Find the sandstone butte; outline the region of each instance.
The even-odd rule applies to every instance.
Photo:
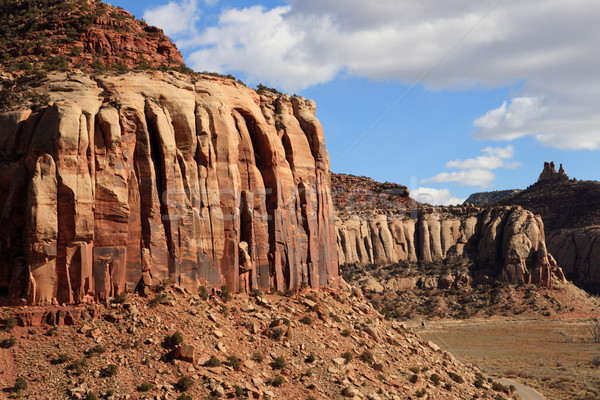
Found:
[[[0,292],[11,301],[37,304],[78,302],[115,296],[139,285],[146,271],[155,282],[167,279],[194,290],[201,284],[211,287],[226,285],[233,291],[249,292],[253,288],[281,290],[298,287],[304,282],[312,287],[335,286],[338,272],[333,209],[330,194],[329,162],[321,125],[315,117],[315,104],[300,97],[264,95],[228,79],[208,77],[197,79],[175,72],[111,74],[95,77],[77,72],[51,74],[39,89],[50,94],[51,105],[36,112],[26,107],[0,113],[0,202],[2,206],[0,242]]]

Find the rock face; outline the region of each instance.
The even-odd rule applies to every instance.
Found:
[[[569,178],[566,173],[561,163],[558,173],[556,170],[554,162],[544,162],[544,168],[538,179],[538,183],[539,182],[558,180],[568,180]]]
[[[555,255],[566,275],[583,287],[595,293],[600,292],[600,226],[591,226],[586,228],[574,229],[564,229],[551,232],[548,236],[547,241],[549,250]]]
[[[543,224],[541,218],[519,207],[490,208],[482,211],[453,213],[449,212],[420,214],[416,219],[397,216],[373,215],[355,215],[337,221],[339,263],[379,264],[390,264],[402,261],[431,263],[463,258],[494,268],[503,280],[512,283],[534,283],[547,287],[551,286],[553,273],[560,279],[564,279],[552,256],[547,253]],[[452,285],[455,277],[440,279]]]
[[[174,72],[132,73],[94,78],[78,72],[69,74],[55,73],[37,90],[49,93],[52,105],[38,111],[19,109],[0,113],[0,223],[0,298],[36,304],[81,302],[91,298],[102,299],[136,287],[145,271],[156,281],[168,278],[194,291],[200,283],[212,287],[225,284],[233,291],[294,288],[305,282],[314,287],[337,285],[338,265],[328,157],[322,127],[315,117],[315,104],[300,97],[262,95],[231,80],[208,77],[194,78]]]

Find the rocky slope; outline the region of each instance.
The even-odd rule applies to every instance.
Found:
[[[136,288],[145,272],[155,280],[170,279],[190,289],[201,283],[212,287],[226,284],[231,290],[248,292],[254,287],[284,289],[298,287],[303,281],[312,287],[335,286],[338,267],[332,205],[329,189],[329,162],[321,126],[315,116],[315,103],[296,97],[262,94],[228,79],[189,76],[171,72],[112,74],[97,76],[75,73],[54,73],[33,90],[47,94],[51,105],[43,109],[18,108],[0,114],[0,205],[3,230],[0,234],[0,292],[11,300],[33,303],[67,303],[85,301],[87,297],[102,299]]]
[[[509,198],[519,193],[521,190],[516,189],[512,190],[507,190],[484,192],[480,192],[471,194],[463,204],[469,204],[477,206],[482,206],[490,204],[504,199]]]
[[[180,68],[183,64],[182,57],[174,44],[163,34],[162,30],[139,21],[126,11],[95,0],[1,0],[0,5],[0,65],[2,69],[20,73],[34,70],[38,73],[53,70],[67,70],[73,68],[88,68],[98,70],[111,67],[124,71],[130,68]]]
[[[104,305],[58,308],[51,314],[48,307],[40,309],[48,315],[76,315],[82,308],[85,315],[74,320],[62,318],[65,323],[54,327],[39,324],[38,307],[0,309],[1,317],[6,323],[11,315],[19,322],[15,328],[0,331],[0,341],[13,343],[0,350],[0,357],[5,373],[0,374],[0,383],[5,395],[17,397],[15,384],[19,378],[28,385],[18,393],[23,398],[63,399],[67,398],[144,399],[176,399],[184,392],[193,399],[216,398],[293,399],[413,399],[418,398],[453,399],[494,398],[498,394],[476,369],[466,366],[430,342],[425,342],[399,322],[385,320],[362,296],[359,291],[348,288],[338,291],[303,291],[299,294],[279,295],[234,295],[230,300],[225,293],[209,297],[190,293],[179,287],[167,287],[150,298],[127,295]]]

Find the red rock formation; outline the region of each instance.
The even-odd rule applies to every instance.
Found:
[[[568,180],[569,178],[566,173],[561,163],[558,173],[556,170],[554,162],[544,162],[544,169],[538,178],[538,182],[551,181],[560,180],[564,179]]]
[[[210,287],[226,284],[231,290],[296,288],[304,281],[313,287],[337,285],[338,264],[328,158],[321,126],[315,117],[315,104],[300,97],[262,95],[230,80],[206,77],[198,79],[176,73],[108,75],[94,80],[82,73],[55,73],[37,91],[50,93],[52,105],[40,111],[25,109],[0,113],[0,223],[6,228],[0,235],[0,296],[11,300],[38,304],[79,302],[113,296],[136,287],[145,271],[149,271],[155,282],[168,278],[194,291],[201,283]]]
[[[90,67],[98,70],[107,67],[114,66],[121,70],[137,67],[142,69],[159,68],[180,68],[183,64],[183,59],[176,47],[164,34],[162,30],[137,20],[126,11],[95,0],[19,0],[0,5],[0,24],[6,37],[0,52],[0,65],[10,70],[59,70]]]
[[[548,287],[552,286],[552,277],[564,281],[562,272],[546,248],[543,224],[541,218],[519,207],[500,207],[484,210],[459,210],[416,215],[415,219],[404,216],[390,216],[374,214],[365,214],[340,217],[336,223],[338,238],[338,250],[340,263],[377,264],[390,264],[404,261],[415,262],[420,261],[428,263],[440,262],[457,257],[495,269],[501,280],[512,283],[533,283]]]

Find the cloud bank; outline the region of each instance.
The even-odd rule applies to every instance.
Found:
[[[452,160],[447,163],[446,167],[452,169],[457,169],[458,171],[440,173],[430,178],[422,180],[422,183],[434,182],[437,183],[456,183],[462,186],[478,186],[484,189],[490,189],[497,176],[491,171],[501,168],[513,169],[518,168],[521,164],[515,161],[511,161],[514,156],[514,146],[508,146],[504,148],[498,148],[488,147],[482,150],[483,155],[471,159],[461,160]]]
[[[196,70],[241,71],[251,83],[261,82],[293,92],[312,85],[326,82],[341,74],[377,79],[392,79],[411,85],[435,65],[422,81],[427,88],[460,90],[481,87],[514,87],[523,82],[513,97],[474,121],[474,138],[492,140],[510,140],[531,135],[544,145],[562,149],[600,149],[600,74],[596,71],[600,61],[597,43],[600,32],[600,2],[593,0],[567,2],[554,0],[492,1],[383,0],[376,2],[345,0],[342,7],[339,0],[288,0],[287,5],[273,8],[258,6],[224,9],[214,25],[195,31],[182,29],[194,21],[190,9],[198,6],[195,0],[178,1],[173,1],[156,12],[143,15],[148,21],[163,27],[174,35],[178,45],[190,52],[188,63]]]

